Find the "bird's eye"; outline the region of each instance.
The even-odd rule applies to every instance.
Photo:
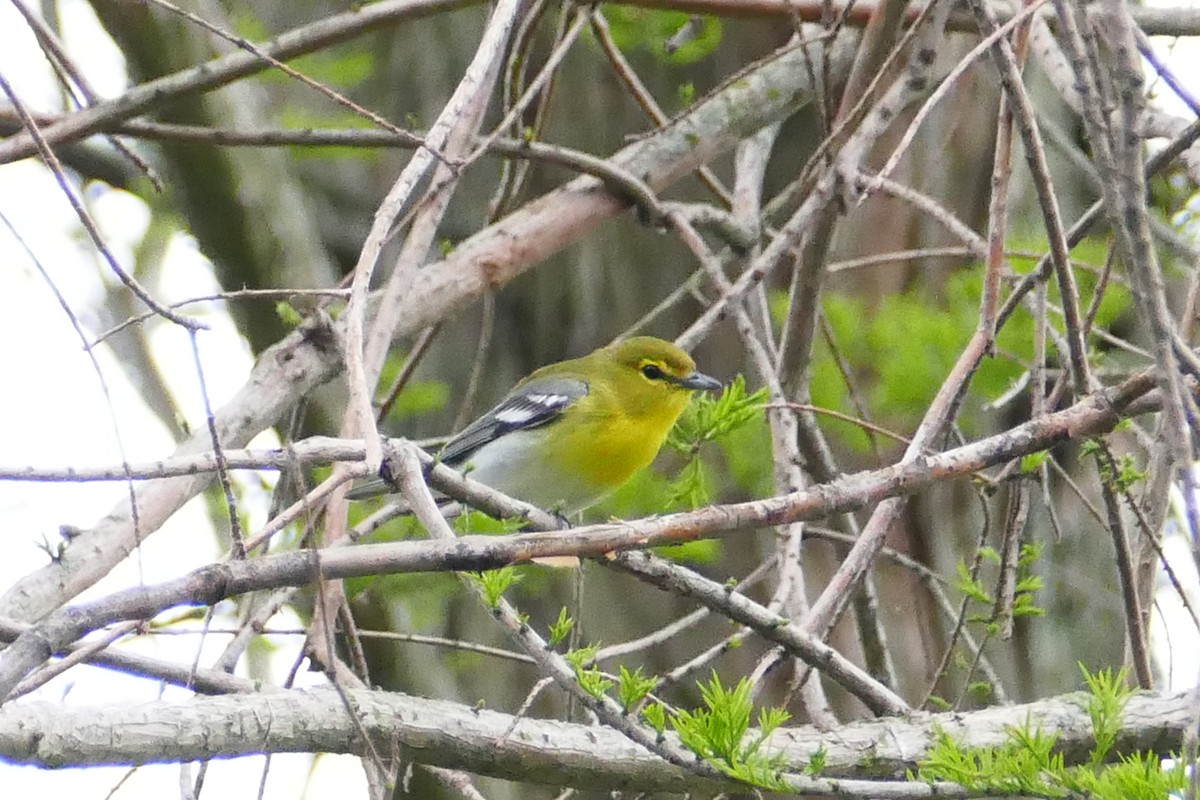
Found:
[[[656,364],[646,364],[640,369],[643,376],[651,380],[658,380],[664,377],[662,370]]]

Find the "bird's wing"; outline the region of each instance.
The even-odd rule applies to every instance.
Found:
[[[439,455],[441,461],[453,466],[459,466],[481,447],[512,431],[539,427],[555,420],[574,402],[588,393],[587,384],[577,379],[561,377],[532,378],[519,385],[493,409],[472,423],[444,446]]]

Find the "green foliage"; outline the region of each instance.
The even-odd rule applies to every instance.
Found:
[[[647,469],[641,471],[603,500],[596,509],[601,516],[628,519],[659,511],[667,507],[667,491],[669,483],[668,479],[654,469]]]
[[[962,785],[972,792],[990,792],[1051,798],[1064,797],[1067,793],[1052,776],[1065,771],[1061,754],[1052,753],[1056,737],[1031,729],[1027,721],[1025,727],[1009,729],[1009,738],[1002,746],[989,748],[962,748],[943,730],[937,730],[933,747],[919,764],[917,779],[929,782],[948,781]]]
[[[1022,474],[1031,474],[1038,471],[1048,458],[1048,454],[1045,450],[1040,452],[1033,453],[1023,457],[1020,462],[1020,469]]]
[[[1089,672],[1083,664],[1079,666],[1090,694],[1088,704],[1088,711],[1093,727],[1095,745],[1089,756],[1089,762],[1094,765],[1101,764],[1110,751],[1121,728],[1123,710],[1133,692],[1127,685],[1128,670],[1123,668],[1114,676],[1111,669],[1103,669],[1094,674]]]
[[[229,20],[232,31],[237,35],[251,42],[268,41],[271,37],[270,32],[258,17],[254,16],[249,8],[243,6],[230,11]]]
[[[523,578],[512,566],[506,566],[499,569],[478,573],[466,573],[467,577],[482,589],[484,600],[488,607],[494,609],[498,607],[504,592]]]
[[[689,24],[689,13],[678,11],[641,9],[629,6],[604,5],[602,12],[608,23],[613,40],[622,51],[628,53],[638,50],[647,51],[666,63],[674,65],[684,65],[692,63],[711,53],[720,44],[722,33],[721,21],[715,17],[702,16],[700,26],[690,41],[681,45],[673,53],[667,54],[664,46],[683,26]]]
[[[1179,228],[1193,213],[1192,202],[1196,195],[1194,186],[1183,170],[1178,168],[1173,168],[1158,173],[1150,177],[1148,184],[1151,208],[1165,217],[1173,217],[1178,214],[1184,218],[1173,220],[1173,225]]]
[[[805,769],[805,773],[813,777],[820,777],[826,767],[827,753],[826,749],[823,744],[815,752],[810,755],[808,764]]]
[[[653,690],[657,684],[657,680],[653,677],[642,676],[640,667],[636,668],[632,673],[622,664],[619,668],[619,674],[617,686],[617,697],[623,708],[630,710]]]
[[[353,88],[372,75],[376,69],[375,53],[371,48],[353,47],[324,49],[292,59],[288,65],[307,77],[340,91]],[[281,72],[273,70],[263,74],[263,79],[269,82],[294,82],[295,79]]]
[[[827,293],[823,308],[850,367],[857,373],[872,374],[873,381],[865,393],[871,412],[880,417],[904,420],[917,418],[932,399],[977,326],[982,271],[974,270],[958,272],[946,280],[935,303],[921,287],[883,298],[876,309],[868,309],[862,299]],[[999,397],[1019,375],[1022,367],[1007,360],[989,359],[983,363],[971,382],[970,392],[989,400]],[[998,350],[1027,357],[1031,355],[1032,330],[1030,317],[1016,314],[998,334]],[[835,408],[841,405],[845,382],[833,369],[834,384],[819,392],[814,380],[813,402]],[[857,430],[856,443],[865,444],[864,434]],[[832,365],[832,355],[822,354]]]
[[[680,563],[696,565],[707,565],[716,564],[721,560],[722,546],[721,540],[715,539],[697,540],[652,548],[653,553]]]
[[[982,605],[991,605],[994,601],[980,580],[971,578],[969,567],[961,560],[956,564],[957,576],[955,587],[961,594]]]
[[[743,426],[734,430],[716,443],[724,456],[723,463],[727,471],[730,482],[751,497],[764,497],[772,493],[774,478],[770,460],[761,454],[771,452],[770,430],[764,414],[748,422]]]
[[[445,382],[432,380],[428,381],[410,379],[397,397],[390,410],[388,420],[394,422],[431,413],[445,408],[449,400],[449,387]],[[399,351],[392,351],[385,361],[379,382],[379,386],[386,387],[393,385],[406,358],[406,354]]]
[[[554,647],[566,640],[574,626],[574,620],[569,616],[565,607],[561,607],[557,621],[550,626],[548,631],[549,635],[548,640],[550,646]]]
[[[1017,593],[1014,599],[1012,613],[1014,617],[1029,616],[1045,616],[1046,610],[1042,607],[1034,605],[1032,593],[1042,587],[1041,579],[1035,576],[1030,579],[1033,583],[1027,584],[1033,588],[1023,590],[1021,581],[1017,585]]]
[[[678,451],[688,454],[696,452],[702,444],[722,438],[756,418],[760,418],[767,399],[767,390],[763,388],[747,394],[745,379],[739,374],[724,389],[720,395],[715,398],[707,394],[697,396],[690,405],[668,437],[668,444]]]
[[[283,106],[276,114],[280,126],[292,131],[333,130],[365,130],[375,127],[370,120],[340,107],[316,111],[302,106]],[[355,159],[363,161],[375,161],[378,157],[378,151],[372,148],[327,144],[320,145],[294,144],[287,147],[290,157],[297,159]]]
[[[935,711],[947,711],[952,710],[953,705],[945,699],[937,695],[930,695],[925,703]]]
[[[1100,475],[1101,479],[1112,485],[1115,491],[1126,492],[1145,479],[1149,475],[1147,471],[1138,469],[1134,455],[1130,453],[1123,453],[1115,458],[1115,464],[1110,465],[1106,462],[1101,462],[1100,469]]]
[[[832,329],[840,354],[857,384],[870,416],[892,427],[913,426],[935,394],[977,326],[983,273],[978,266],[956,272],[935,288],[919,283],[907,290],[875,301],[828,292],[823,297],[823,312]],[[1032,356],[1033,317],[1023,309],[1017,309],[997,335],[997,357],[985,359],[972,378],[961,420],[969,434],[978,423],[981,406],[1007,392]],[[828,346],[820,344],[815,351],[810,384],[814,405],[856,414],[847,396],[846,382]],[[1132,306],[1127,288],[1113,282],[1107,286],[1096,315],[1095,328],[1107,328]],[[825,420],[821,424],[852,447],[865,450],[869,440],[860,427],[845,421]],[[1071,252],[1075,260],[1100,264],[1104,261],[1104,244],[1100,239],[1084,241]],[[1076,271],[1081,296],[1089,300],[1098,279],[1092,272],[1080,267]],[[787,314],[787,294],[776,292],[771,301],[773,319],[780,324]],[[1045,241],[1009,241],[1009,250],[1047,251]],[[1030,270],[1037,259],[1010,257],[1010,262],[1019,273]],[[1052,314],[1050,324],[1062,332],[1063,321]],[[1051,285],[1051,301],[1057,303],[1057,289]]]
[[[969,695],[977,702],[982,704],[992,699],[994,689],[992,684],[987,681],[975,681],[968,684],[967,689]]]
[[[717,399],[706,395],[696,396],[667,439],[670,446],[660,458],[660,467],[676,474],[675,478],[667,479],[653,469],[643,470],[602,502],[595,512],[617,518],[631,518],[670,509],[699,507],[710,501],[711,487],[732,485],[752,496],[760,496],[770,490],[770,461],[760,455],[771,447],[762,408],[766,397],[765,390],[747,394],[744,378],[737,377]],[[712,563],[719,557],[722,547],[718,540],[692,542],[662,549],[660,554],[673,559],[695,563]],[[705,443],[717,444],[724,459],[700,458],[699,453]]]
[[[593,644],[571,650],[564,654],[564,659],[576,670],[586,666],[590,666],[594,661],[599,648],[597,644]]]
[[[455,531],[461,535],[502,535],[514,533],[524,528],[526,521],[520,518],[512,518],[496,519],[476,510],[465,510],[452,520],[452,525]]]
[[[449,390],[446,383],[439,381],[411,381],[403,388],[389,412],[389,419],[395,420],[422,415],[444,408],[449,398]]]
[[[1041,544],[1032,543],[1021,546],[1017,559],[1012,613],[1014,617],[1027,616],[1045,616],[1045,609],[1034,604],[1034,595],[1044,587],[1041,577],[1030,572],[1041,556]],[[969,621],[990,624],[995,622],[995,600],[980,577],[972,578],[970,569],[964,561],[957,562],[955,588],[974,603],[985,608],[986,612],[969,615]],[[984,546],[977,551],[982,561],[999,564],[1001,560],[1000,555],[992,548]]]
[[[450,574],[430,574],[410,573],[346,579],[346,595],[360,605],[368,605],[381,609],[397,610],[401,609],[408,626],[414,632],[435,632],[444,624],[448,609],[461,594],[462,588],[457,576]]]
[[[597,667],[585,670],[578,670],[576,676],[580,686],[585,693],[598,700],[606,694],[613,686],[613,682],[603,676]]]
[[[1102,237],[1091,237],[1080,242],[1070,253],[1072,262],[1078,266],[1075,271],[1079,295],[1086,302],[1090,303],[1098,282],[1098,275],[1108,256],[1109,243]],[[1093,328],[1103,328],[1111,327],[1123,314],[1130,312],[1132,297],[1127,287],[1111,281],[1107,286],[1096,313]],[[1043,238],[1028,238],[1014,237],[1005,245],[1012,252],[1023,251],[1040,254],[1048,251],[1047,241]],[[1032,271],[1038,259],[1031,256],[1011,256],[1008,260],[1015,271],[1022,274]],[[1060,300],[1056,283],[1051,281],[1049,298],[1052,303],[1059,304]],[[1060,318],[1056,316],[1051,319],[1057,330],[1061,333],[1065,330]],[[1033,321],[1026,315],[1026,325]]]
[[[303,319],[301,314],[296,308],[286,301],[278,301],[275,306],[275,311],[277,316],[283,323],[289,327],[295,327],[299,325]]]
[[[686,108],[694,102],[695,98],[695,87],[693,83],[689,81],[682,84],[678,87],[678,95],[681,107]]]
[[[667,492],[667,508],[676,508],[695,509],[707,504],[710,498],[709,485],[706,479],[703,462],[698,458],[694,457],[688,460],[668,487]]]
[[[563,656],[575,673],[576,679],[583,691],[597,700],[607,693],[613,686],[613,682],[605,677],[596,666],[587,666],[593,664],[599,646],[594,644],[586,647],[570,651]]]
[[[667,479],[651,468],[642,471],[604,500],[593,513],[611,518],[628,519],[659,512],[671,507],[669,500],[676,482]],[[721,540],[711,539],[694,541],[654,548],[654,552],[664,557],[680,562],[696,564],[713,564],[719,560],[722,549]],[[710,479],[705,476],[706,485],[710,485]]]
[[[1072,774],[1076,791],[1083,796],[1104,800],[1157,800],[1168,797],[1177,797],[1187,784],[1187,776],[1182,762],[1177,762],[1169,771],[1163,768],[1162,760],[1152,753],[1134,753],[1120,759],[1119,763],[1107,765],[1098,772],[1079,770]]]
[[[666,712],[664,706],[659,703],[650,703],[643,708],[641,714],[644,721],[660,735],[664,732],[666,724]]]
[[[767,396],[766,388],[747,394],[744,376],[738,375],[716,399],[706,394],[696,397],[668,436],[667,443],[671,448],[685,455],[689,459],[666,490],[665,497],[668,508],[695,508],[706,504],[709,499],[709,484],[704,467],[697,457],[702,444],[725,439],[755,420],[762,419]]]
[[[750,696],[751,684],[743,677],[732,690],[725,689],[715,671],[708,684],[698,684],[705,707],[691,711],[678,709],[670,719],[684,746],[726,774],[755,786],[780,791],[788,788],[780,774],[786,762],[781,753],[769,754],[763,751],[763,745],[771,733],[789,719],[790,715],[782,708],[760,709],[757,736],[747,742],[752,710]]]
[[[1006,741],[998,747],[968,748],[961,746],[942,730],[937,731],[934,744],[919,765],[916,779],[929,782],[948,781],[962,785],[973,793],[990,793],[1045,798],[1086,797],[1104,800],[1158,800],[1182,789],[1187,778],[1181,763],[1164,770],[1161,756],[1147,752],[1125,756],[1115,763],[1105,763],[1121,729],[1123,709],[1132,693],[1125,684],[1125,669],[1114,676],[1109,669],[1092,675],[1083,668],[1084,678],[1089,690],[1087,709],[1092,722],[1095,744],[1085,765],[1066,767],[1061,754],[1053,752],[1057,737],[1033,728],[1028,721],[1021,728],[1010,728]]]

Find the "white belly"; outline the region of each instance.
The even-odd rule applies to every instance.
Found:
[[[533,504],[545,510],[566,515],[576,514],[601,499],[607,492],[591,484],[563,476],[559,467],[549,463],[539,455],[546,431],[538,429],[511,432],[477,450],[462,467],[468,476],[504,493]],[[557,475],[557,479],[547,480],[547,475]]]

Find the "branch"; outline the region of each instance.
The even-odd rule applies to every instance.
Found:
[[[1139,401],[1154,385],[1154,374],[1146,372],[1107,392],[1096,392],[1065,411],[1048,414],[981,441],[933,455],[924,455],[883,469],[858,473],[821,485],[776,497],[627,522],[593,525],[570,530],[507,536],[465,536],[452,541],[409,541],[296,552],[206,566],[167,583],[127,588],[95,601],[66,608],[45,618],[0,653],[0,698],[5,698],[27,673],[92,630],[117,621],[146,618],[179,604],[211,605],[230,596],[254,590],[299,585],[319,580],[405,572],[483,570],[560,556],[601,557],[618,550],[639,549],[712,537],[727,532],[823,518],[833,513],[851,511],[1042,450],[1077,437],[1097,435],[1112,430],[1125,410],[1149,405]],[[430,471],[439,489],[454,485],[487,489],[439,464]],[[77,541],[65,550],[68,556],[79,546]]]
[[[673,0],[624,0],[618,4],[651,9],[667,9],[726,17],[782,17],[810,22],[823,22],[833,6],[844,18],[844,24],[853,27],[863,27],[879,12],[880,2],[871,1],[830,3],[824,0]],[[1170,8],[1129,7],[1132,17],[1148,35],[1181,36],[1200,36],[1200,8],[1182,5]],[[969,13],[951,14],[947,26],[947,30],[973,32],[978,30]],[[1005,3],[991,3],[999,20],[1004,23],[1013,16],[1012,5]],[[907,26],[920,12],[922,4],[910,4],[902,20]],[[1051,12],[1045,11],[1038,17],[1052,20]]]
[[[215,453],[211,451],[192,455],[180,455],[149,462],[129,462],[127,475],[124,465],[112,465],[95,468],[15,466],[0,465],[0,480],[42,482],[82,482],[139,480],[154,480],[216,471],[218,467]],[[224,468],[234,470],[285,470],[294,466],[327,465],[335,461],[354,462],[365,458],[365,446],[362,440],[314,436],[294,443],[286,448],[271,448],[263,450],[223,449]]]
[[[628,208],[628,201],[612,193],[601,180],[580,176],[469,238],[444,260],[422,268],[403,302],[395,337],[405,337],[447,317],[483,294],[509,282],[552,254],[591,233],[598,225]],[[810,75],[803,65],[812,53],[798,47],[781,50],[742,73],[666,127],[616,153],[610,160],[619,169],[641,176],[656,192],[693,172],[701,164],[731,148],[747,134],[788,115],[811,95]],[[127,503],[116,507],[100,524],[74,538],[79,557],[69,556],[25,577],[0,596],[0,615],[26,621],[44,616],[102,577],[210,482],[209,475],[152,484],[139,497],[140,531],[132,529]],[[224,446],[242,447],[257,433],[275,424],[296,400],[339,373],[344,365],[335,343],[341,331],[315,325],[291,335],[263,353],[250,378],[237,397],[215,414]],[[177,456],[206,450],[207,434],[179,446]],[[853,48],[848,44],[833,51],[834,68],[843,69]]]
[[[117,97],[70,114],[41,132],[49,145],[74,141],[102,131],[107,126],[135,117],[154,107],[159,107],[181,97],[213,90],[247,76],[269,69],[271,65],[257,54],[243,51],[228,54],[192,68],[141,84]],[[282,61],[322,49],[409,18],[423,16],[472,4],[475,0],[392,0],[359,7],[289,31],[257,48],[269,57]],[[37,146],[28,132],[22,132],[0,142],[0,165],[34,155]]]
[[[214,481],[213,474],[203,474],[157,481],[136,488],[139,529],[135,528],[128,500],[120,503],[93,527],[73,539],[83,547],[67,551],[51,564],[20,579],[0,595],[0,615],[28,621],[45,615],[100,579],[185,504]],[[307,392],[335,376],[340,368],[340,354],[336,346],[336,333],[319,318],[314,318],[264,354],[237,395],[214,415],[221,442],[226,446],[241,447],[280,418]],[[208,430],[201,431],[179,446],[174,454],[184,456],[210,450],[211,440]]]
[[[656,757],[610,728],[525,718],[460,704],[377,691],[344,690],[360,721],[349,720],[341,695],[330,689],[194,698],[183,704],[158,702],[74,708],[55,703],[22,703],[0,708],[0,756],[11,762],[57,768],[94,765],[140,764],[290,752],[366,753],[360,730],[365,730],[381,749],[399,745],[414,762],[521,781],[594,789],[674,792],[730,790],[732,784],[695,775]],[[827,753],[821,779],[809,779],[808,792],[846,797],[964,797],[957,787],[891,781],[917,765],[939,728],[969,748],[1003,744],[1011,727],[1029,725],[1058,732],[1057,746],[1069,764],[1086,760],[1094,732],[1081,694],[1070,694],[1024,705],[990,708],[970,713],[916,714],[909,719],[854,723],[831,731],[807,726],[777,730],[765,747],[781,752],[792,770],[801,771],[820,748]],[[1129,698],[1116,748],[1118,752],[1178,750],[1191,717],[1186,693],[1142,693]]]

